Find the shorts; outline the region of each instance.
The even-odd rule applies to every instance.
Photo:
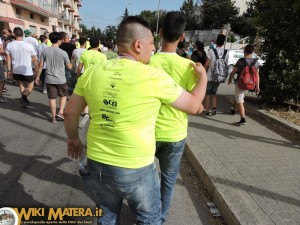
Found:
[[[235,85],[235,100],[236,104],[240,103],[244,103],[244,101],[245,93],[248,91],[243,90],[238,87],[238,85]]]
[[[33,75],[25,75],[17,74],[13,74],[13,76],[14,80],[26,82],[31,83],[34,81]]]
[[[3,64],[3,60],[0,60],[0,81],[4,81],[5,79],[5,68]]]
[[[216,95],[218,88],[220,84],[220,83],[215,82],[211,81],[208,81],[206,91],[206,95]]]
[[[57,95],[61,97],[63,97],[67,96],[68,91],[68,87],[67,83],[61,84],[48,84],[48,83],[46,84],[47,88],[47,94],[49,99],[56,99],[57,97]]]

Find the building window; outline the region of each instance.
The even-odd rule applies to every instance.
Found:
[[[41,17],[41,22],[44,23],[45,23],[45,18],[43,17]]]
[[[30,19],[34,19],[34,14],[32,13],[30,13]]]
[[[21,15],[21,9],[17,8],[16,9],[16,13],[17,15]]]

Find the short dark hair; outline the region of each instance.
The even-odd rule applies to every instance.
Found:
[[[245,54],[252,54],[254,51],[254,45],[249,44],[245,46],[244,50]]]
[[[117,44],[124,43],[128,43],[128,40],[133,38],[135,34],[130,28],[132,24],[137,24],[151,31],[151,28],[148,22],[142,18],[137,16],[128,16],[122,21],[118,27],[116,38],[116,42]]]
[[[178,11],[172,11],[167,13],[163,20],[162,27],[162,33],[163,39],[164,39],[169,42],[174,42],[178,40],[181,34],[182,35],[184,33],[186,21],[184,16],[185,15]]]
[[[60,32],[59,33],[61,37],[61,39],[65,39],[65,38],[67,34],[68,33],[62,31]]]
[[[49,38],[52,44],[56,44],[58,41],[62,39],[62,34],[61,33],[63,32],[53,32],[49,34]]]
[[[183,41],[179,41],[181,42],[178,42],[177,48],[180,49],[186,48],[185,47],[185,43]]]
[[[113,49],[113,43],[111,41],[107,41],[106,43],[106,47],[109,49]]]
[[[86,43],[87,39],[82,37],[81,39],[80,37],[78,41],[81,47],[83,45]]]
[[[195,42],[197,50],[200,51],[204,51],[204,44],[200,41],[196,41],[196,44]]]
[[[90,38],[90,44],[91,48],[95,48],[99,47],[100,42],[99,38],[93,36],[93,37]]]
[[[14,33],[16,37],[23,37],[24,34],[22,29],[20,27],[16,27],[13,29],[13,33]]]
[[[44,35],[40,35],[39,39],[41,42],[42,43],[48,38]]]
[[[220,46],[224,45],[226,37],[224,34],[219,34],[217,37],[216,43],[219,47]]]

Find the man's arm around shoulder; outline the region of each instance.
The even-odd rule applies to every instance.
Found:
[[[202,102],[204,98],[206,92],[207,78],[205,68],[200,64],[202,63],[191,63],[194,69],[196,74],[199,77],[196,85],[190,93],[183,89],[182,92],[178,98],[171,105],[176,108],[182,111],[190,114],[194,114],[199,112],[200,111],[201,111],[202,106]]]

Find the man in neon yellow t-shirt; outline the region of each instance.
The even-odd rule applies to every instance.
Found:
[[[99,52],[99,46],[100,42],[98,38],[96,37],[92,37],[91,39],[90,37],[90,42],[91,48],[88,50],[82,53],[79,60],[79,65],[78,65],[76,70],[77,78],[80,76],[83,68],[83,66],[85,70],[91,66],[96,65],[96,64],[107,60],[106,56],[103,53]],[[84,127],[86,123],[89,119],[88,111],[89,111],[87,106],[84,110],[83,117],[79,124],[79,127],[82,128]]]
[[[173,195],[177,175],[179,171],[180,161],[184,150],[187,133],[188,119],[187,114],[174,108],[168,104],[162,104],[156,123],[155,134],[156,132],[156,156],[159,161],[161,172],[161,190],[162,212],[162,221],[164,222],[166,219]],[[179,12],[168,12],[162,24],[161,32],[160,32],[163,38],[163,43],[161,51],[152,56],[150,60],[150,65],[164,69],[181,87],[190,92],[197,83],[197,78],[191,65],[191,61],[178,55],[176,52],[176,48],[179,42],[184,39],[185,20],[184,15]],[[198,102],[202,102],[205,95],[206,87],[203,87],[201,97]],[[200,108],[199,113],[203,110]]]
[[[71,158],[79,158],[82,152],[82,144],[78,134],[78,117],[85,106],[89,105],[91,120],[87,136],[87,149],[89,177],[85,180],[96,201],[96,205],[103,210],[103,214],[98,220],[98,224],[120,224],[120,213],[123,199],[126,199],[131,210],[136,214],[137,224],[161,225],[161,207],[158,174],[154,163],[155,145],[155,123],[161,104],[169,104],[188,113],[195,113],[199,110],[202,91],[206,83],[206,73],[203,66],[193,64],[195,72],[199,77],[197,84],[190,93],[181,88],[168,74],[161,69],[152,67],[148,65],[152,51],[155,50],[153,38],[149,24],[143,19],[135,16],[129,16],[124,19],[119,26],[117,33],[117,42],[120,57],[96,65],[87,69],[79,79],[65,111],[65,128],[67,136],[68,153]]]

